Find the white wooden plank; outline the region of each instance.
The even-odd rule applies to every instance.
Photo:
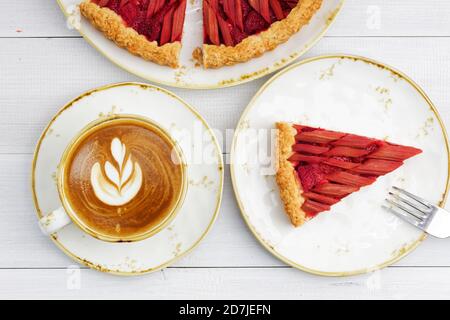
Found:
[[[110,83],[128,81],[144,81],[113,65],[81,39],[0,39],[0,68],[1,72],[0,83],[0,103],[2,114],[0,121],[1,126],[0,130],[11,135],[0,137],[0,153],[32,153],[33,147],[45,125],[57,110],[70,100],[85,91],[92,88]],[[183,97],[186,101],[195,105],[201,113],[212,126],[219,129],[233,128],[238,119],[242,107],[247,104],[264,80],[259,80],[248,85],[214,91],[209,91],[207,95],[197,91],[177,89],[173,91]]]
[[[60,36],[80,36],[75,30],[69,30],[66,26],[65,18],[58,5],[56,0],[49,1],[47,0],[17,0],[13,1],[2,1],[0,5],[0,37],[37,37]]]
[[[0,39],[0,68],[1,72],[0,83],[0,104],[2,112],[0,132],[0,153],[31,153],[42,129],[56,111],[70,99],[91,88],[109,83],[125,81],[143,81],[113,65],[81,39]],[[450,94],[448,87],[450,80],[450,38],[327,38],[320,42],[307,56],[339,52],[344,52],[368,56],[390,64],[405,72],[423,86],[440,110],[447,124],[450,120],[450,109],[448,105]],[[222,131],[234,128],[243,110],[257,90],[268,77],[237,87],[211,91],[201,91],[177,89],[170,89],[195,106],[213,127]]]
[[[119,278],[89,270],[0,270],[0,298],[5,299],[81,299],[241,299],[349,299],[353,300],[364,299],[448,299],[450,295],[450,268],[389,268],[382,271],[366,275],[348,278],[329,278],[313,276],[289,268],[275,269],[222,269],[169,269],[138,278]]]
[[[0,298],[213,298],[232,299],[245,298],[278,299],[307,298],[316,299],[333,298],[364,299],[394,298],[421,299],[450,297],[450,258],[448,254],[449,240],[428,239],[412,254],[395,266],[373,274],[343,279],[315,277],[289,268],[266,252],[251,235],[240,216],[231,187],[228,172],[220,217],[209,236],[194,252],[180,261],[172,268],[140,278],[118,278],[85,269],[81,269],[81,289],[72,291],[66,286],[73,272],[65,270],[74,263],[58,250],[37,228],[29,187],[31,153],[40,132],[56,110],[69,99],[90,88],[113,82],[141,80],[112,65],[79,37],[77,33],[66,28],[64,18],[55,1],[37,0],[17,0],[0,2],[0,37],[23,39],[0,39],[0,150],[0,274]],[[410,0],[407,4],[402,1],[378,0],[347,0],[346,8],[326,37],[307,56],[336,52],[345,52],[366,55],[391,64],[408,73],[422,85],[438,106],[446,122],[450,122],[450,110],[447,106],[450,96],[448,91],[450,58],[450,3],[446,0]],[[242,110],[267,77],[246,85],[217,91],[194,91],[171,89],[196,107],[216,129],[234,128]],[[75,37],[70,39],[27,39],[31,37]]]
[[[379,0],[375,1],[369,0],[347,0],[345,7],[335,26],[329,32],[328,36],[450,36],[450,3],[446,0],[410,0],[406,3],[405,1]],[[16,0],[14,1],[2,1],[0,13],[0,37],[51,37],[78,36],[77,32],[67,29],[64,16],[55,1],[41,0]]]
[[[379,0],[347,0],[341,14],[336,21],[335,25],[331,29],[327,36],[450,36],[450,2],[443,0],[429,0],[425,1],[421,0],[405,1]]]
[[[2,220],[0,227],[0,268],[25,267],[29,268],[44,267],[64,267],[74,263],[56,248],[50,240],[40,233],[35,215],[34,207],[32,203],[29,185],[30,181],[29,177],[31,161],[31,155],[0,155],[0,204],[0,216]],[[219,218],[211,232],[200,246],[189,255],[178,262],[175,266],[184,267],[215,267],[260,266],[267,267],[284,265],[284,263],[276,259],[262,247],[252,235],[242,219],[234,198],[228,170],[226,170],[226,176],[223,200]],[[397,265],[404,266],[450,266],[450,258],[448,251],[450,240],[438,240],[429,238],[413,253]]]

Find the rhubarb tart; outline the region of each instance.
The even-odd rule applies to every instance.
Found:
[[[294,34],[298,32],[303,26],[307,25],[313,16],[320,8],[323,0],[203,0],[204,32],[203,63],[206,68],[218,68],[244,62],[259,56],[285,42]]]
[[[328,211],[334,205],[361,188],[373,184],[379,177],[387,174],[402,166],[405,160],[421,153],[420,149],[347,133],[333,131],[296,124],[291,124],[282,122],[276,124],[278,130],[277,145],[278,168],[276,178],[285,210],[293,225],[298,227],[321,212]]]
[[[178,67],[187,0],[84,0],[80,5],[80,11],[88,20],[108,38],[116,43],[117,45],[126,49],[130,52],[147,60],[174,68]]]
[[[206,68],[218,68],[224,66],[228,66],[247,61],[275,48],[286,41],[303,27],[308,24],[316,12],[322,7],[322,0],[203,0],[203,48],[198,47],[193,54],[194,58]],[[138,56],[150,61],[175,68],[179,66],[179,59],[186,12],[187,0],[83,0],[80,6],[80,11],[89,21],[109,39],[115,42],[119,46]]]

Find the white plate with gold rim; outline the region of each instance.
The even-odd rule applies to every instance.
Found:
[[[195,89],[212,89],[237,85],[256,79],[280,69],[293,61],[310,49],[326,32],[343,6],[344,0],[326,0],[308,25],[295,35],[286,43],[277,47],[274,51],[265,53],[262,57],[231,67],[225,67],[215,70],[195,66],[196,62],[192,58],[192,53],[194,49],[201,46],[203,39],[203,27],[201,5],[201,0],[188,1],[183,38],[183,47],[181,55],[181,68],[173,69],[152,63],[135,56],[120,48],[107,39],[83,18],[78,30],[88,42],[107,58],[120,67],[142,78],[153,82],[171,86]],[[75,7],[81,0],[57,0],[63,12],[73,22],[80,18]]]
[[[417,85],[405,75],[383,64],[361,57],[335,55],[308,59],[287,68],[268,81],[252,100],[241,117],[233,142],[231,158],[231,173],[235,192],[243,216],[252,232],[267,250],[286,263],[299,269],[319,275],[340,276],[364,273],[390,265],[411,252],[425,237],[423,233],[382,209],[381,206],[390,187],[396,185],[442,205],[447,197],[449,178],[449,149],[446,131],[436,110],[431,101]],[[299,228],[293,228],[284,212],[273,173],[268,174],[267,165],[255,160],[255,149],[266,143],[262,135],[253,136],[248,133],[271,130],[276,121],[295,122],[328,129],[353,133],[418,147],[424,150],[423,154],[409,160],[399,169],[377,180],[373,185],[366,187],[344,199],[329,212],[323,213]]]
[[[58,165],[65,148],[74,136],[87,125],[103,117],[118,114],[136,115],[150,119],[166,130],[181,148],[187,163],[188,188],[183,205],[172,222],[165,228],[146,240],[129,243],[111,243],[98,240],[84,232],[73,224],[68,226],[52,235],[52,239],[66,254],[80,263],[101,271],[122,275],[136,275],[155,271],[171,264],[198,245],[211,228],[217,216],[221,201],[223,184],[223,160],[221,150],[214,134],[206,122],[192,107],[170,92],[150,85],[135,83],[124,83],[111,85],[92,90],[73,100],[61,109],[45,129],[38,143],[34,156],[32,172],[32,190],[38,218],[61,206],[55,179]]]

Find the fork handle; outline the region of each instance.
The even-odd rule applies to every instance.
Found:
[[[428,233],[435,237],[440,238],[449,238],[450,236],[450,212],[447,211],[441,208],[438,207],[434,210],[437,210],[430,224],[425,228]]]

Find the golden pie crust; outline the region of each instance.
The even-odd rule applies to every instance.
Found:
[[[149,61],[175,68],[179,67],[179,57],[181,49],[181,42],[167,43],[160,47],[156,41],[149,41],[145,36],[141,35],[132,28],[126,26],[122,18],[113,11],[108,8],[103,8],[94,3],[90,0],[84,0],[80,5],[80,11],[87,19],[109,39],[113,41],[119,46],[126,49],[131,53]]]
[[[285,19],[275,22],[266,30],[258,34],[250,36],[235,46],[215,45],[203,44],[203,63],[206,68],[219,68],[223,66],[230,66],[239,63],[245,62],[253,58],[258,57],[266,52],[274,49],[279,45],[288,41],[291,36],[299,31],[304,26],[308,24],[315,13],[320,9],[323,0],[301,0]]]
[[[295,143],[295,139],[296,131],[291,124],[280,122],[276,123],[277,133],[277,169],[276,180],[280,190],[280,196],[284,204],[285,211],[289,217],[292,224],[296,227],[299,227],[307,221],[306,214],[301,208],[306,199],[302,196],[303,190],[294,167],[288,159],[293,155],[292,147]]]

